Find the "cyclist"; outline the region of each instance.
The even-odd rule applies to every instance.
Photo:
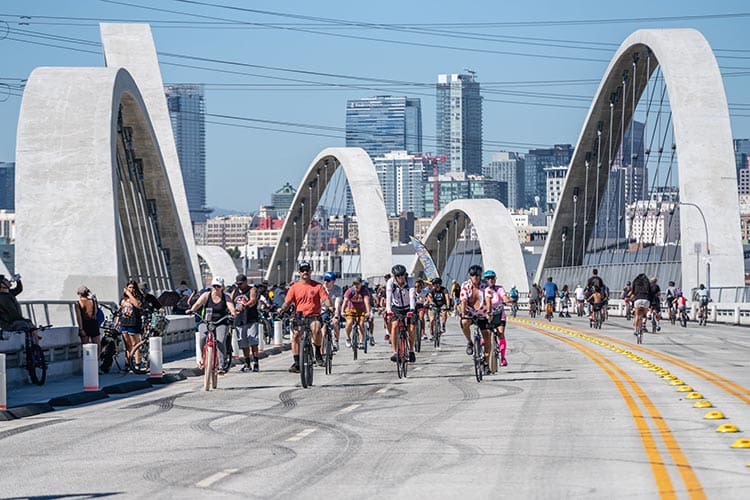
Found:
[[[319,366],[324,366],[321,349],[322,341],[320,318],[323,304],[329,308],[334,308],[323,285],[316,281],[311,279],[311,264],[306,261],[301,261],[298,266],[300,280],[293,283],[286,292],[284,304],[279,308],[279,313],[283,313],[294,306],[295,312],[300,314],[309,324],[317,362]],[[295,374],[300,372],[299,358],[301,333],[298,329],[294,329],[292,340],[293,363],[288,371]]]
[[[415,289],[408,286],[407,273],[406,269],[402,264],[398,264],[392,267],[392,273],[393,277],[389,279],[385,286],[386,290],[386,300],[385,304],[387,321],[389,322],[390,339],[392,345],[393,353],[390,359],[394,362],[398,361],[397,347],[398,343],[398,321],[396,315],[405,316],[408,329],[409,345],[409,361],[413,363],[416,359],[414,351],[415,338],[414,327],[414,313],[416,305],[415,293]]]
[[[624,302],[626,313],[626,317],[628,311],[630,311],[632,307],[632,303],[631,299],[632,289],[631,282],[628,280],[623,288],[621,295],[621,298]]]
[[[365,320],[368,326],[370,334],[369,336],[370,340],[370,345],[373,346],[375,345],[374,329],[374,316],[376,308],[376,301],[375,292],[369,288],[367,280],[362,280],[362,287],[368,292],[368,296],[367,301],[370,306],[370,311]]]
[[[450,301],[450,297],[446,288],[442,286],[442,279],[438,277],[432,280],[432,286],[427,295],[427,303],[429,307],[430,332],[434,332],[434,321],[440,321],[439,325],[441,333],[445,332],[445,326],[447,319],[447,314]]]
[[[538,311],[539,307],[539,303],[541,295],[540,289],[535,282],[529,290],[529,311],[535,310]]]
[[[260,295],[258,287],[249,285],[247,276],[239,273],[236,277],[234,290],[230,293],[230,299],[234,304],[237,312],[236,325],[239,337],[238,344],[244,355],[243,367],[239,370],[243,372],[249,371],[258,372],[259,368],[259,312],[258,308]],[[253,363],[251,367],[251,350]]]
[[[329,271],[324,274],[324,287],[333,306],[331,323],[333,327],[334,351],[339,351],[340,327],[341,308],[343,293],[342,288],[338,285],[334,284],[337,278],[335,273]],[[324,328],[326,327],[324,323]]]
[[[519,293],[517,289],[516,285],[513,285],[509,292],[509,297],[511,302],[511,306],[514,310],[518,310]]]
[[[420,330],[422,333],[422,341],[427,339],[425,328],[425,323],[426,305],[427,295],[431,287],[425,287],[422,278],[415,281],[415,302],[417,321],[419,322]]]
[[[460,287],[456,281],[457,280],[452,280],[450,295],[452,302],[453,309],[453,313],[454,317],[459,315],[460,311],[459,307],[460,305]]]
[[[598,286],[594,286],[593,291],[588,295],[587,302],[591,304],[590,311],[590,327],[593,327],[595,319],[595,313],[603,310],[604,304],[604,296]],[[603,323],[603,314],[600,314],[600,319]]]
[[[214,276],[211,283],[211,290],[203,293],[191,307],[185,312],[191,315],[201,308],[205,306],[206,311],[211,310],[211,318],[205,318],[214,323],[228,314],[232,317],[236,317],[236,310],[234,304],[230,298],[225,292],[224,279],[218,276]],[[228,325],[226,318],[217,324],[215,329],[216,343],[218,347],[218,360],[219,374],[224,374],[225,358],[227,351],[226,345]],[[201,334],[201,346],[207,341],[207,325],[201,324],[198,329]]]
[[[0,329],[12,331],[28,331],[32,334],[35,344],[39,343],[38,329],[32,322],[22,316],[21,308],[16,298],[23,290],[23,286],[21,280],[21,276],[17,274],[12,277],[12,282],[0,273]]]
[[[707,313],[707,308],[709,301],[710,303],[709,290],[705,286],[705,285],[701,283],[696,291],[695,290],[694,299],[698,301],[701,312],[703,314],[705,309]]]
[[[650,288],[651,286],[651,313],[656,321],[656,330],[657,332],[661,330],[660,323],[661,315],[660,317],[661,301],[661,290],[657,282],[657,278],[655,276],[651,281]]]
[[[484,285],[481,281],[482,271],[481,265],[472,265],[468,271],[469,279],[464,282],[461,286],[460,300],[461,316],[461,327],[467,341],[466,354],[472,356],[474,351],[470,328],[475,319],[481,331],[484,338],[485,346],[490,344],[490,334],[488,321],[486,315],[486,309],[484,305]]]
[[[570,293],[569,288],[567,284],[565,284],[560,292],[559,299],[560,297],[560,308],[559,317],[561,318],[565,317],[570,318],[569,310],[570,304]]]
[[[583,316],[584,307],[586,300],[585,291],[581,284],[578,284],[574,291],[575,298],[577,305],[578,316]]]
[[[485,289],[485,298],[486,310],[488,314],[490,331],[493,329],[497,332],[498,342],[501,358],[500,362],[501,366],[507,366],[507,361],[505,355],[507,347],[505,336],[506,317],[504,305],[512,300],[502,285],[496,285],[496,273],[492,270],[487,269],[483,274],[483,277],[488,283]],[[487,349],[486,358],[491,354],[491,349]],[[488,359],[485,359],[485,366],[489,367]],[[487,341],[485,345],[491,345]]]
[[[631,297],[633,302],[634,310],[634,334],[637,335],[638,329],[645,321],[645,317],[651,302],[651,289],[649,280],[645,273],[641,273],[633,280],[632,285]]]
[[[592,276],[588,279],[587,283],[586,288],[587,295],[593,293],[594,288],[599,288],[600,292],[604,290],[604,283],[601,277],[598,276],[598,269],[592,269]]]
[[[347,289],[343,296],[343,309],[346,320],[345,332],[346,334],[346,346],[351,348],[351,332],[355,321],[359,326],[359,336],[358,345],[361,345],[364,340],[365,324],[365,320],[371,316],[370,293],[366,286],[364,286],[360,278],[354,278],[352,286]]]
[[[559,292],[557,285],[553,280],[554,279],[550,276],[544,286],[545,308],[547,304],[551,304],[552,308],[552,313],[554,313],[555,305],[555,301],[557,296]]]
[[[676,309],[675,305],[677,288],[674,281],[668,281],[668,287],[666,291],[666,304],[668,312],[670,319],[676,315]]]

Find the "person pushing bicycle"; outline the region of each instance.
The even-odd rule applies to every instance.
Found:
[[[0,274],[0,329],[11,331],[27,331],[31,333],[35,344],[39,344],[38,328],[29,320],[22,316],[21,308],[16,298],[23,290],[23,286],[21,280],[21,276],[17,274],[12,277],[12,281],[8,279],[5,275]],[[15,286],[12,285],[15,281]]]

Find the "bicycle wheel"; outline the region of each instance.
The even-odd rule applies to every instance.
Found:
[[[422,328],[420,320],[417,317],[415,328],[415,351],[420,353],[421,349]]]
[[[149,343],[148,339],[143,339],[132,349],[128,357],[128,363],[130,370],[137,374],[142,375],[148,373],[150,369],[149,354]],[[140,363],[136,363],[136,358],[135,354],[136,352],[140,353]]]
[[[367,322],[365,322],[364,332],[363,343],[363,352],[366,354],[368,351],[368,346],[370,338],[369,328]]]
[[[326,372],[327,375],[332,373],[333,344],[332,339],[330,332],[327,332],[325,338],[325,347],[324,360]]]
[[[213,346],[205,345],[203,351],[204,373],[204,390],[209,391],[211,387],[212,383],[213,373],[215,371],[214,360],[215,357],[214,353],[215,347]]]
[[[499,364],[499,355],[500,357],[499,351],[496,333],[493,332],[492,337],[492,343],[490,356],[489,363],[490,372],[493,374],[497,373]]]
[[[680,323],[683,328],[687,326],[687,315],[683,313],[680,313]]]
[[[39,386],[43,385],[45,383],[46,379],[47,366],[43,351],[40,346],[36,344],[32,344],[27,355],[27,368],[32,383]]]
[[[482,347],[481,341],[475,333],[474,342],[474,360],[475,374],[477,382],[481,382],[483,377],[484,365],[484,353]]]
[[[408,365],[408,343],[407,339],[406,334],[402,334],[400,341],[400,345],[399,349],[400,353],[400,362],[402,365],[402,370],[403,376],[405,379],[407,375]]]
[[[261,323],[263,329],[264,339],[266,345],[272,345],[274,341],[273,336],[273,327],[271,323],[268,319],[263,319]]]
[[[218,347],[214,347],[213,352],[213,358],[212,365],[213,369],[211,371],[211,384],[213,389],[216,389],[218,384],[218,356],[219,352]]]
[[[353,354],[353,360],[356,361],[358,356],[359,331],[359,327],[356,322],[354,323],[351,335],[351,340],[350,338]]]
[[[304,350],[303,363],[301,367],[301,374],[304,373],[305,380],[303,384],[303,388],[312,387],[313,383],[314,360],[314,356],[312,344],[308,336],[306,343],[305,341]]]

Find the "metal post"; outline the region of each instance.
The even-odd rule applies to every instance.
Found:
[[[154,336],[149,339],[149,353],[150,375],[151,378],[163,378],[163,371],[162,367],[163,363],[162,337]]]
[[[0,353],[0,411],[7,409],[6,377],[6,356],[4,353]]]
[[[711,294],[710,271],[710,250],[708,228],[706,219],[702,210],[697,204],[689,202],[683,202],[679,201],[677,205],[684,205],[691,206],[697,209],[702,219],[704,227],[705,234],[706,248],[706,287],[708,291],[707,294],[710,299]],[[699,282],[695,285],[698,286]]]
[[[98,355],[97,344],[83,344],[83,387],[84,391],[95,391],[99,390]]]

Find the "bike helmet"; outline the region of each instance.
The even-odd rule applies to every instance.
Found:
[[[394,277],[402,276],[406,276],[407,272],[406,267],[400,264],[396,264],[398,265],[393,266],[391,271]]]
[[[441,285],[442,283],[442,282],[441,278],[437,277],[433,279],[432,282],[433,285]]]
[[[668,286],[673,287],[671,286],[675,286],[675,282],[673,281],[669,281],[668,284]]]
[[[336,278],[336,273],[332,272],[329,271],[324,274],[324,281],[334,281],[338,278]]]
[[[626,284],[626,286],[631,286],[631,282],[629,281],[627,281]]]
[[[311,264],[307,261],[300,261],[298,266],[298,270],[301,272],[306,271],[311,271]]]
[[[484,272],[482,276],[485,279],[492,278],[496,278],[496,274],[494,271],[494,270],[489,269],[485,271]]]
[[[483,271],[482,266],[478,265],[473,265],[469,268],[468,272],[469,276],[481,276]]]

